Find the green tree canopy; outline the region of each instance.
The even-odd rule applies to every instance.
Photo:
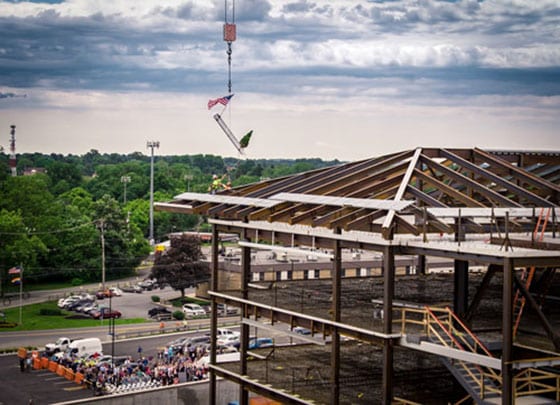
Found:
[[[157,252],[151,274],[160,284],[168,284],[174,289],[180,291],[184,298],[185,289],[195,286],[200,283],[208,281],[210,277],[209,264],[202,261],[203,257],[200,240],[193,236],[184,234],[170,238],[170,247],[163,253]]]

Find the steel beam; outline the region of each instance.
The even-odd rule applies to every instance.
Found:
[[[251,247],[241,246],[241,295],[244,300],[248,299],[249,291],[249,286],[251,270]],[[247,375],[247,357],[249,337],[249,326],[246,324],[241,324],[240,331],[240,345],[239,349],[240,353],[240,375]],[[240,405],[249,405],[249,399],[248,392],[242,384],[239,391]],[[242,306],[242,315],[244,318],[248,317],[247,308],[246,306]],[[240,238],[245,241],[249,241],[246,234],[246,230],[244,230]],[[227,308],[227,304],[223,307]]]
[[[468,279],[469,262],[461,260],[454,260],[454,282],[453,311],[457,315],[464,320],[468,309],[468,297],[469,277]]]
[[[219,282],[218,278],[219,274],[219,263],[218,259],[219,241],[219,233],[216,225],[212,225],[212,249],[211,278],[211,291],[218,291],[219,287]],[[218,319],[218,313],[216,300],[212,298],[211,303],[210,337],[210,364],[216,364],[217,351],[216,342]],[[213,372],[209,372],[209,405],[215,405],[217,402],[217,391],[216,374]]]
[[[465,169],[475,173],[480,176],[482,176],[516,194],[522,196],[526,199],[539,206],[554,206],[553,203],[514,184],[506,180],[502,177],[480,167],[442,148],[441,154],[445,157],[461,166]],[[481,189],[481,185],[477,186]]]
[[[340,324],[341,316],[341,301],[342,267],[342,251],[340,241],[336,240],[333,245],[334,257],[331,273],[332,281],[332,321]],[[340,337],[338,329],[335,327],[332,332],[331,357],[331,375],[330,379],[331,387],[331,405],[338,405],[340,400]]]
[[[383,254],[383,260],[384,264],[383,269],[384,285],[383,308],[383,332],[388,335],[392,334],[394,289],[395,279],[394,252],[393,247],[389,246],[384,249]],[[382,403],[385,405],[391,405],[393,397],[393,378],[394,368],[393,364],[394,358],[394,341],[388,339],[383,341],[383,364],[382,387]]]
[[[502,350],[502,405],[513,405],[514,401],[513,394],[513,379],[514,377],[512,369],[513,355],[513,276],[514,268],[512,259],[504,259],[503,264],[503,289],[502,298],[503,302],[502,323],[502,339],[503,343]]]
[[[541,325],[546,332],[548,337],[553,344],[556,350],[560,352],[560,337],[554,330],[552,326],[546,317],[542,312],[539,305],[532,295],[527,289],[523,282],[521,282],[514,274],[514,282],[516,287],[521,293],[526,300],[526,303],[528,303],[530,308],[535,312],[540,321]]]

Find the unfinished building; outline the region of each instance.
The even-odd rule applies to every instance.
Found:
[[[247,405],[250,391],[285,404],[365,404],[418,403],[539,404],[560,402],[560,333],[559,288],[560,245],[556,239],[560,181],[560,152],[486,151],[479,149],[416,149],[247,185],[212,195],[185,192],[170,202],[155,204],[158,210],[206,215],[213,229],[211,298],[213,336],[217,328],[217,304],[222,303],[242,308],[240,362],[231,364],[216,364],[215,344],[211,353],[210,404],[221,403],[216,392],[216,376],[239,384],[239,404]],[[220,233],[237,233],[240,237],[241,256],[236,287],[222,281],[225,274],[218,253]],[[279,331],[310,344],[276,347],[259,356],[248,350],[250,328]],[[282,255],[307,254],[314,258],[304,263],[285,262],[283,270],[260,268],[251,260],[258,249]],[[429,270],[433,263],[445,263],[449,272]],[[366,266],[360,259],[371,253],[374,259]]]

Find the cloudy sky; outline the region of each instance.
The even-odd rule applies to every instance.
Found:
[[[247,158],[300,157],[352,160],[423,146],[560,150],[560,0],[235,0],[237,39],[232,46],[232,100],[222,117],[239,138],[251,128],[255,133],[247,152]],[[159,154],[196,154],[239,155],[211,116],[222,108],[207,109],[207,100],[228,94],[227,45],[221,36],[227,2],[229,21],[233,20],[232,0],[53,0],[35,1],[0,0],[0,145],[8,146],[10,125],[17,125],[17,152],[83,154],[92,149],[107,152],[127,153],[138,151],[147,154],[146,141],[160,141]]]

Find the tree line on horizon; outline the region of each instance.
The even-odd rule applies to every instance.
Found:
[[[84,155],[25,153],[17,155],[17,177],[10,176],[9,155],[0,152],[0,278],[1,294],[12,289],[7,269],[20,265],[24,270],[24,283],[69,282],[76,283],[101,281],[101,235],[105,243],[106,280],[134,274],[134,270],[150,252],[151,248],[147,240],[149,229],[149,203],[150,157],[137,152],[129,154],[102,153],[92,150]],[[185,155],[181,156],[156,156],[154,160],[154,201],[169,201],[175,196],[186,191],[206,193],[214,175],[226,175],[234,187],[259,181],[266,178],[276,178],[341,163],[317,159],[271,159],[243,160],[212,155]],[[154,215],[154,236],[156,242],[165,240],[170,233],[189,230],[207,230],[206,219],[195,215],[176,214],[156,211]]]

